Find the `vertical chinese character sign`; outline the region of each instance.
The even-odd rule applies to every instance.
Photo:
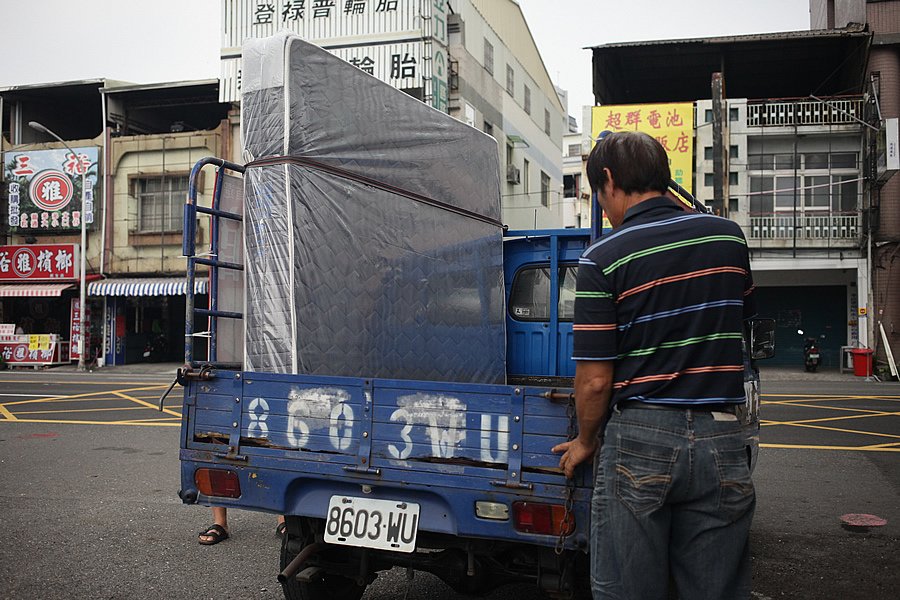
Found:
[[[596,140],[602,131],[639,131],[649,134],[659,141],[667,151],[672,179],[692,194],[693,162],[693,103],[668,103],[666,104],[619,105],[592,107],[592,139]]]
[[[5,152],[3,160],[8,200],[8,226],[19,232],[63,231],[80,229],[82,218],[89,226],[94,220],[94,199],[98,179],[98,147],[93,147],[73,148],[74,153],[65,148],[61,149]],[[83,182],[87,186],[82,195]]]

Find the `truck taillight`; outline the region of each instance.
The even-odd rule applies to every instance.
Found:
[[[239,498],[241,494],[239,479],[236,473],[232,471],[222,469],[200,468],[195,471],[195,482],[201,494],[208,496],[213,496],[235,498]]]
[[[561,505],[556,505],[528,502],[514,502],[513,507],[513,521],[516,530],[525,533],[553,535],[559,535],[565,528],[567,535],[575,530],[575,517],[570,513],[566,522],[565,515],[565,507]]]

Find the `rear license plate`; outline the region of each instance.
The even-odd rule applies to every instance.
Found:
[[[415,550],[420,505],[414,503],[343,496],[332,496],[329,505],[324,537],[326,543],[363,547],[410,553]]]
[[[811,359],[817,359],[821,356],[818,354],[810,354],[809,357]]]

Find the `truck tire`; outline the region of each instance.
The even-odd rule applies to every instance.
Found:
[[[326,573],[317,581],[302,583],[295,578],[282,584],[283,592],[286,600],[359,600],[366,589],[366,585],[359,585],[355,580],[338,575]],[[280,558],[280,570],[284,569],[298,553],[289,551],[291,537],[286,531],[283,537]],[[340,559],[339,553],[346,551],[339,549],[330,549],[325,551],[328,559],[335,562]],[[306,567],[300,566],[300,572]]]

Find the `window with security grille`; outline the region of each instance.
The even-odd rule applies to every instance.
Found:
[[[183,223],[183,208],[188,192],[188,176],[167,176],[140,178],[135,181],[135,195],[137,202],[137,232],[174,232],[181,231]]]
[[[515,88],[514,83],[514,71],[511,65],[506,65],[506,90],[510,96],[514,96],[514,92]]]
[[[483,66],[489,73],[493,74],[494,70],[494,57],[493,46],[489,41],[485,39],[484,42],[484,62]]]
[[[540,183],[541,187],[541,204],[546,207],[549,207],[550,185],[550,180],[549,175],[542,171]]]
[[[524,86],[524,94],[523,109],[527,114],[531,114],[531,91],[528,86]]]

